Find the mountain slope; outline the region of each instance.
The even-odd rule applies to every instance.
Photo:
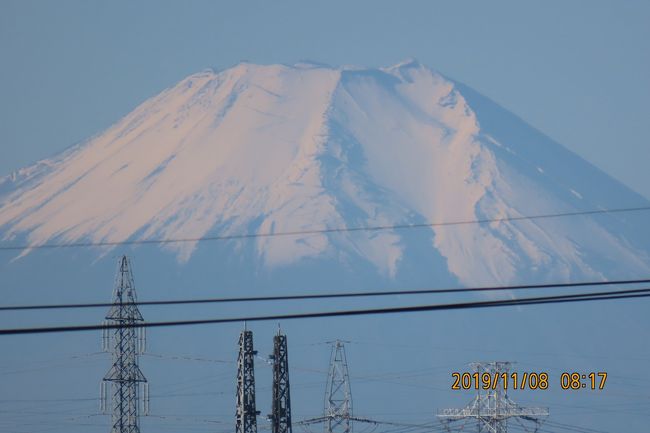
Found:
[[[208,235],[230,235],[431,222],[466,221],[648,204],[645,200],[468,88],[413,61],[382,69],[334,68],[310,64],[259,66],[245,63],[219,73],[207,71],[189,77],[147,101],[104,132],[50,160],[46,160],[0,180],[0,233],[6,241],[24,238],[31,245],[56,242],[197,238]],[[409,235],[403,230],[315,234],[256,238],[254,248],[256,267],[273,270],[326,260],[354,267],[354,263],[370,263],[379,275],[397,279],[403,269],[443,268],[464,284],[481,284],[487,281],[512,282],[528,278],[565,279],[572,277],[606,278],[618,275],[647,274],[650,270],[648,246],[635,241],[625,220],[612,216],[579,217],[431,227]],[[197,241],[162,245],[177,255],[180,263],[191,260]],[[430,254],[416,254],[424,240]],[[244,241],[233,242],[234,253]]]

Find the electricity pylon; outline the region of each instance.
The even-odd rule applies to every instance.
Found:
[[[438,412],[437,416],[443,424],[447,427],[448,431],[452,431],[451,423],[464,420],[474,420],[478,422],[478,431],[492,433],[507,433],[508,421],[512,420],[518,423],[518,427],[528,432],[536,432],[542,424],[542,418],[549,415],[548,408],[532,407],[528,408],[519,406],[509,398],[500,381],[497,387],[491,387],[483,393],[480,385],[477,395],[469,405],[461,409],[443,409]],[[480,378],[485,372],[493,378],[501,378],[503,374],[508,375],[512,362],[482,362],[470,364]]]
[[[255,393],[254,364],[254,358],[257,353],[253,348],[253,332],[245,329],[241,332],[239,340],[238,372],[237,379],[237,397],[236,420],[236,433],[257,433],[257,421],[256,417],[260,413],[256,410]]]
[[[303,420],[293,423],[304,428],[310,425],[318,423],[324,423],[324,433],[352,433],[353,423],[357,422],[376,425],[381,425],[397,427],[413,427],[415,425],[375,420],[363,417],[353,416],[352,409],[352,401],[349,376],[344,342],[340,340],[331,342],[332,346],[325,397],[325,404],[323,416]]]
[[[118,268],[113,296],[113,303],[106,317],[106,324],[115,326],[114,330],[105,329],[103,336],[103,347],[105,351],[111,351],[113,364],[111,368],[102,381],[101,404],[103,412],[107,412],[109,390],[111,395],[112,416],[111,420],[112,424],[111,433],[139,433],[139,411],[141,402],[144,407],[143,415],[148,415],[148,382],[139,367],[139,355],[145,351],[145,335],[144,328],[135,326],[144,322],[143,318],[137,306],[137,298],[130,263],[126,256],[122,256],[118,263]]]
[[[278,334],[274,338],[274,350],[271,356],[273,372],[273,387],[272,412],[268,417],[271,422],[272,433],[292,433],[291,409],[289,375],[287,337],[278,330]]]
[[[352,410],[352,401],[347,362],[344,344],[339,339],[333,342],[332,347],[329,372],[326,390],[324,413],[325,420],[325,433],[352,433],[352,425],[350,420],[353,415]]]

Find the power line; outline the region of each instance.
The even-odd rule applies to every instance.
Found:
[[[433,311],[457,310],[492,307],[549,304],[575,302],[622,299],[643,298],[650,297],[650,288],[604,292],[592,292],[576,294],[501,300],[444,304],[421,305],[402,307],[393,307],[369,309],[347,310],[307,313],[293,313],[276,315],[230,318],[136,323],[132,327],[137,328],[148,327],[163,327],[214,324],[249,322],[332,317],[405,313]],[[102,325],[88,325],[0,329],[0,335],[40,334],[45,333],[73,332],[112,329],[117,325],[106,324]]]
[[[121,241],[83,242],[34,245],[18,245],[0,246],[0,251],[35,249],[75,248],[98,247],[109,247],[131,245],[164,244],[228,240],[232,240],[286,236],[369,231],[400,230],[419,228],[482,224],[517,221],[566,217],[646,211],[650,210],[650,206],[603,209],[557,213],[482,219],[423,223],[352,227],[286,231],[286,232],[251,233],[216,236],[207,236],[188,238],[156,239],[127,240]]]
[[[236,362],[231,360],[215,359],[199,357],[195,357],[184,355],[176,355],[160,354],[154,353],[146,352],[141,355],[161,359],[173,360],[188,361],[194,361],[211,363],[226,364],[235,364]]]
[[[607,433],[607,432],[590,428],[561,423],[549,420],[544,423],[549,425],[549,427],[562,429],[563,430],[568,430],[575,431],[583,433]]]
[[[275,301],[320,299],[364,297],[374,297],[404,295],[417,295],[496,291],[524,290],[554,288],[563,288],[592,286],[625,285],[650,283],[650,279],[639,279],[604,281],[588,281],[568,283],[554,283],[499,286],[489,286],[466,288],[424,289],[383,291],[311,294],[245,297],[170,300],[148,301],[136,301],[133,305],[142,306],[169,305],[246,302]],[[0,311],[14,311],[31,310],[111,307],[111,303],[82,303],[80,304],[63,304],[8,306],[0,306]]]

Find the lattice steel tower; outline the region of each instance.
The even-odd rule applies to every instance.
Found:
[[[325,433],[352,433],[351,417],[353,416],[352,411],[352,402],[347,362],[344,344],[341,340],[336,340],[332,346],[328,379],[326,389],[324,416],[326,418],[325,427]]]
[[[272,361],[273,375],[273,389],[272,412],[268,417],[271,422],[272,429],[272,433],[292,433],[291,408],[288,358],[287,341],[286,335],[282,334],[280,329],[274,339],[274,352],[270,357]]]
[[[103,346],[105,351],[111,351],[113,364],[111,368],[102,381],[101,403],[102,411],[106,413],[109,400],[112,408],[112,424],[111,433],[139,433],[139,410],[142,403],[144,416],[148,413],[148,382],[139,367],[139,355],[145,351],[145,335],[144,328],[136,326],[145,322],[136,304],[137,300],[134,282],[129,261],[126,256],[122,256],[118,263],[118,268],[113,296],[113,304],[105,318],[107,325],[115,326],[115,329],[105,329],[103,335]]]
[[[478,432],[499,433],[507,433],[508,420],[516,421],[518,429],[522,429],[527,432],[536,432],[540,427],[544,417],[549,415],[548,408],[533,407],[529,408],[519,406],[509,398],[500,381],[503,374],[509,375],[512,362],[483,362],[470,364],[474,371],[478,373],[480,378],[485,373],[499,378],[498,386],[494,389],[482,390],[480,385],[477,395],[469,405],[461,409],[441,409],[437,415],[441,422],[452,432],[452,422],[474,420],[478,422]]]
[[[257,422],[256,418],[259,413],[256,409],[255,396],[254,359],[257,353],[253,348],[253,332],[246,329],[240,333],[239,344],[238,368],[237,385],[236,431],[236,433],[257,433]]]

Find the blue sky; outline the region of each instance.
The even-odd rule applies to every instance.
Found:
[[[144,100],[192,73],[208,67],[225,68],[242,60],[260,63],[292,63],[305,58],[332,64],[389,65],[411,56],[479,90],[561,143],[641,193],[650,198],[650,172],[645,168],[650,156],[646,125],[650,115],[650,46],[650,1],[561,1],[529,2],[513,1],[311,2],[297,1],[227,2],[111,1],[4,1],[0,3],[0,141],[2,174],[59,151],[104,129]]]

